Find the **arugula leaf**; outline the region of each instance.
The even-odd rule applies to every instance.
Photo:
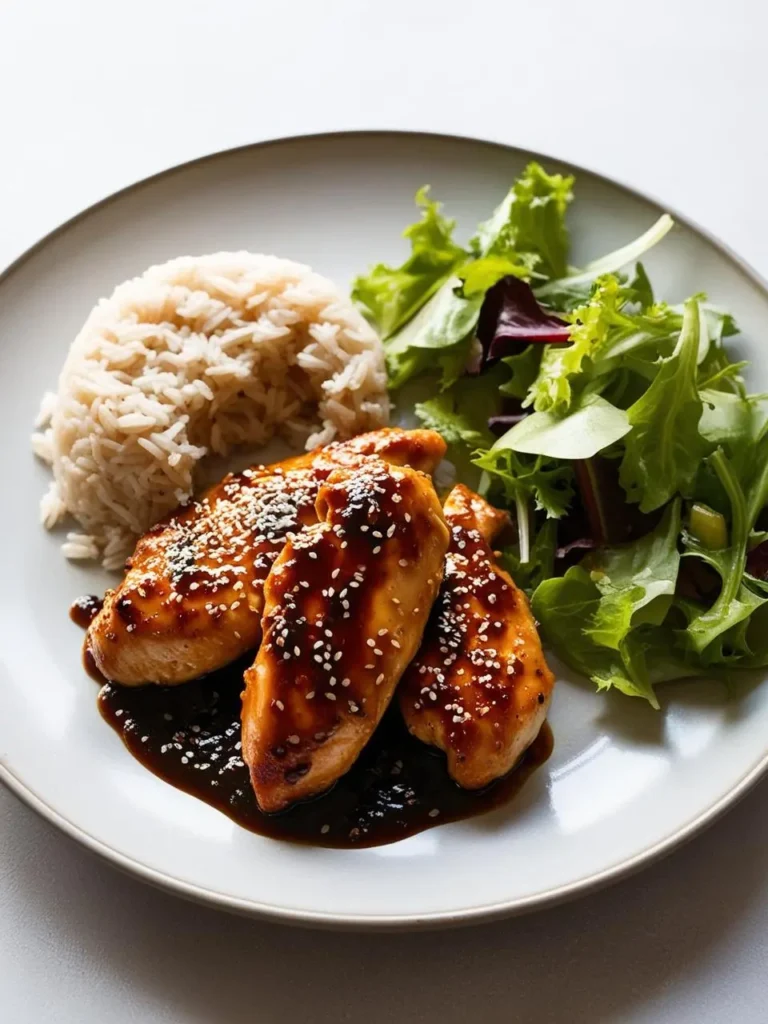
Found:
[[[383,339],[387,339],[412,318],[425,303],[468,257],[466,251],[454,242],[452,236],[456,223],[440,214],[441,204],[428,199],[429,186],[423,186],[416,194],[416,203],[422,210],[421,220],[407,227],[402,235],[411,242],[411,255],[399,268],[377,263],[366,275],[357,276],[352,285],[352,298],[361,305],[376,325]]]
[[[599,690],[616,689],[628,696],[645,698],[657,710],[660,705],[653,689],[657,683],[699,674],[702,668],[674,649],[674,635],[670,627],[644,624],[631,629],[619,642],[618,649],[598,644],[591,628],[597,617],[603,599],[597,586],[587,571],[579,565],[568,570],[565,576],[544,581],[534,592],[531,603],[533,614],[539,622],[542,638],[567,665],[590,678]]]
[[[620,480],[630,502],[639,502],[641,511],[650,512],[666,503],[677,493],[687,496],[691,494],[699,463],[712,447],[700,433],[698,425],[702,414],[702,403],[696,387],[696,363],[699,340],[699,304],[695,298],[686,302],[683,326],[678,344],[673,355],[661,360],[657,375],[641,398],[630,407],[627,412],[632,429],[625,439],[625,450],[620,469]]]
[[[577,292],[586,285],[590,285],[602,275],[615,274],[623,267],[637,260],[646,252],[663,239],[675,223],[668,214],[663,214],[644,234],[626,245],[590,263],[582,270],[547,283],[537,289],[537,297],[551,300],[560,294]]]
[[[615,688],[628,695],[643,697],[658,709],[657,700],[641,666],[636,670],[629,650],[626,664],[621,653],[600,645],[585,631],[584,626],[593,620],[599,606],[600,596],[596,586],[584,569],[577,566],[569,569],[563,577],[549,579],[540,584],[533,595],[531,604],[533,613],[538,622],[542,638],[566,664],[576,671],[590,678],[599,689]]]
[[[665,618],[674,594],[680,561],[680,556],[677,545],[681,524],[681,500],[677,499],[667,507],[663,518],[655,530],[631,544],[599,550],[585,559],[582,565],[590,570],[590,575],[601,596],[600,601],[588,633],[600,645],[618,650],[632,628],[642,622],[660,626]]]
[[[704,657],[705,663],[724,659],[723,643],[718,641],[725,633],[746,620],[768,600],[768,595],[754,592],[749,586],[745,575],[751,530],[768,497],[768,444],[765,440],[751,447],[753,463],[757,468],[746,494],[742,487],[731,464],[722,450],[718,449],[709,459],[728,497],[731,508],[731,543],[729,547],[718,551],[709,551],[688,533],[683,537],[687,555],[700,558],[712,567],[720,576],[722,584],[719,595],[711,607],[693,618],[688,624],[686,638],[695,651]]]
[[[496,444],[524,453],[543,455],[554,458],[582,460],[591,458],[602,450],[609,447],[626,435],[631,429],[627,413],[615,407],[597,394],[586,394],[575,402],[565,416],[560,417],[550,412],[536,412],[528,416],[505,433]]]
[[[480,225],[476,234],[470,242],[470,249],[477,255],[502,255],[527,253],[537,256],[536,271],[547,278],[565,276],[568,263],[569,240],[565,222],[565,215],[572,198],[573,177],[546,173],[538,163],[532,162],[514,183],[508,194],[489,219]]]

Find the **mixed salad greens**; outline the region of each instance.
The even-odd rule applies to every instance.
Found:
[[[420,421],[443,435],[458,473],[493,501],[510,509],[516,528],[502,556],[519,585],[527,589],[545,641],[570,667],[589,676],[600,689],[615,688],[657,706],[656,683],[701,674],[729,677],[732,669],[768,666],[768,396],[748,394],[741,372],[747,364],[731,360],[725,346],[737,330],[732,318],[698,293],[677,306],[658,301],[639,257],[664,238],[674,223],[667,214],[630,244],[579,269],[570,265],[567,218],[574,180],[531,163],[465,246],[454,240],[455,222],[445,217],[425,186],[415,194],[422,218],[404,231],[412,252],[400,267],[379,264],[355,280],[353,295],[384,338],[390,387],[395,391],[414,378],[429,380],[431,397],[415,406]]]

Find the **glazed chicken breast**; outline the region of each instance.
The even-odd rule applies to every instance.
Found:
[[[479,789],[509,772],[539,732],[546,716],[555,678],[546,663],[527,599],[497,562],[490,544],[507,522],[508,518],[462,484],[452,489],[443,509],[451,534],[443,581],[420,649],[404,675],[397,695],[408,730],[417,738],[446,752],[449,774],[462,788]]]
[[[380,460],[368,460],[355,470],[338,470],[321,486],[317,500],[317,524],[290,538],[274,563],[265,584],[264,637],[253,666],[246,671],[242,713],[242,756],[249,768],[255,796],[263,811],[273,812],[325,790],[351,767],[379,722],[408,663],[417,650],[441,580],[449,533],[430,477],[412,469],[395,467]]]
[[[290,533],[317,522],[316,501],[321,484],[340,466],[354,470],[372,459],[431,473],[446,451],[440,435],[428,430],[403,430],[391,428],[373,432],[268,467],[260,466],[227,476],[201,498],[174,513],[140,538],[121,585],[105,595],[104,607],[90,625],[85,643],[97,668],[107,679],[127,685],[182,683],[222,667],[258,644],[260,639],[264,581]]]

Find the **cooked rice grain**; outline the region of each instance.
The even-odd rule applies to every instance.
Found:
[[[331,282],[302,265],[272,256],[225,252],[201,257],[183,257],[151,268],[98,303],[72,345],[60,376],[58,392],[45,394],[32,439],[33,452],[53,467],[54,481],[41,503],[41,520],[49,529],[71,514],[84,531],[69,534],[62,550],[68,558],[100,558],[107,569],[120,567],[140,534],[194,491],[196,466],[207,453],[226,454],[233,445],[261,445],[277,431],[309,449],[386,424],[389,412],[382,345],[373,330]]]

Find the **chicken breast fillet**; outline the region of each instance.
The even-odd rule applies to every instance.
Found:
[[[404,676],[398,693],[401,710],[409,731],[422,741],[446,752],[449,774],[462,788],[478,789],[509,772],[537,735],[546,716],[555,678],[546,663],[527,599],[496,561],[490,543],[507,522],[506,514],[497,510],[462,484],[452,490],[443,509],[451,534],[443,581],[420,649]]]
[[[440,582],[449,535],[431,480],[423,473],[369,459],[357,471],[337,470],[320,489],[317,502],[318,523],[290,539],[274,564],[265,585],[264,638],[252,668],[246,671],[242,715],[242,752],[259,806],[270,813],[325,790],[351,767],[378,724],[405,669],[418,648]]]
[[[392,429],[378,430],[268,467],[260,466],[229,475],[198,500],[172,514],[141,538],[128,564],[125,579],[117,589],[106,594],[103,608],[89,627],[86,643],[96,667],[108,679],[127,685],[181,683],[218,669],[257,645],[260,639],[264,581],[288,534],[318,521],[315,508],[319,487],[338,466],[354,469],[373,459],[431,472],[443,456],[446,446],[438,434],[425,430]]]

